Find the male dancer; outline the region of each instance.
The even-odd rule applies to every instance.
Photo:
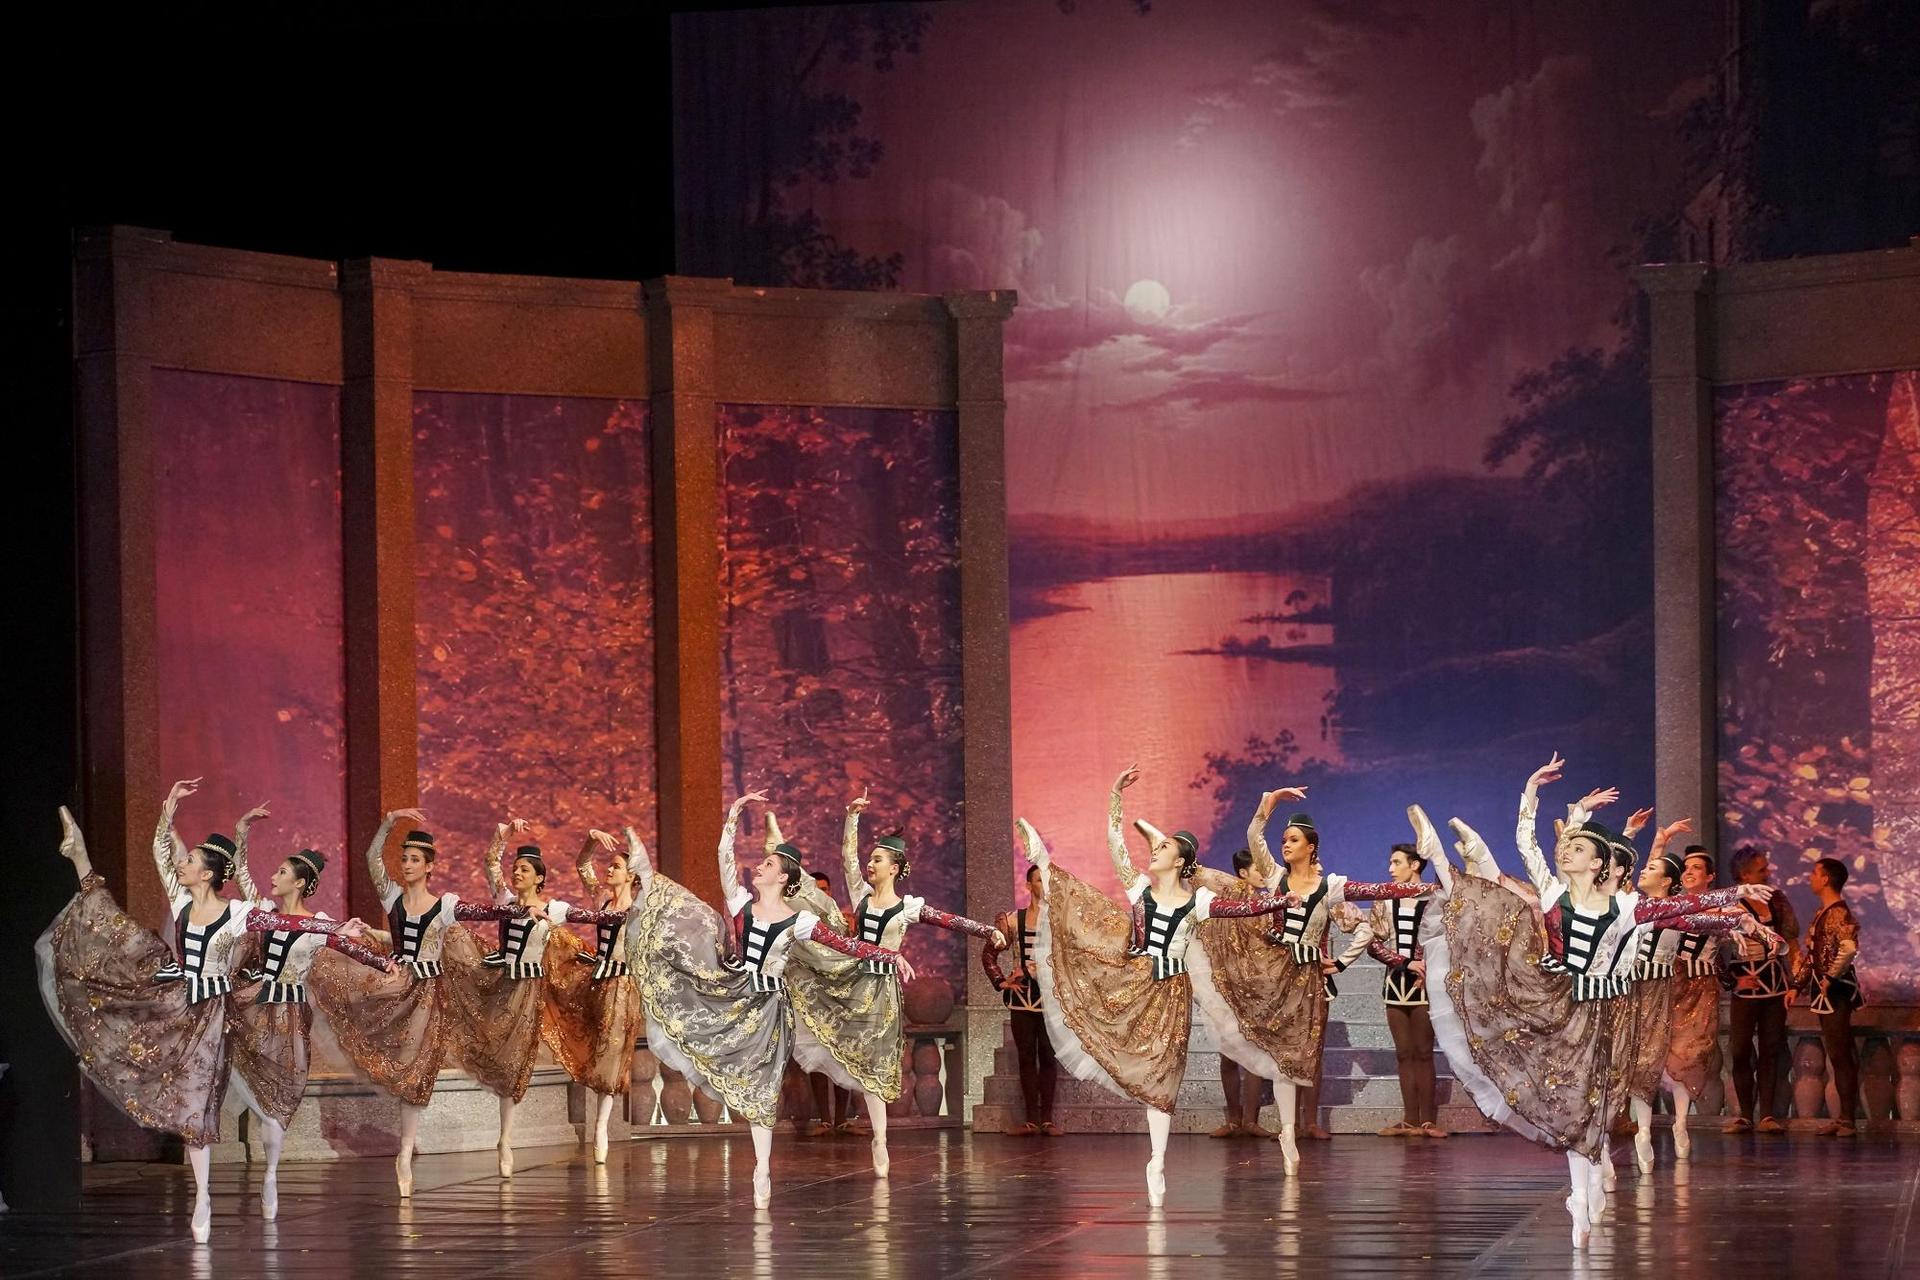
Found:
[[[1057,1137],[1064,1133],[1052,1117],[1059,1070],[1045,1023],[1038,982],[1031,968],[1031,956],[1045,893],[1044,874],[1037,864],[1027,868],[1028,906],[1002,913],[994,923],[1014,951],[1014,972],[1006,974],[997,962],[1002,950],[988,941],[981,952],[982,967],[1008,1007],[1026,1119],[1016,1132],[1019,1136],[1043,1135]]]

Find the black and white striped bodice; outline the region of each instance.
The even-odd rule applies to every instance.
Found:
[[[1620,912],[1619,902],[1610,898],[1603,912],[1587,912],[1575,906],[1570,893],[1563,893],[1551,920],[1557,925],[1561,943],[1560,955],[1542,957],[1541,968],[1565,973],[1573,979],[1573,997],[1577,1002],[1624,995],[1628,988],[1630,974],[1612,975],[1614,956],[1601,953]]]
[[[1150,887],[1141,894],[1140,903],[1142,914],[1144,951],[1153,961],[1156,982],[1186,972],[1185,954],[1191,931],[1190,919],[1195,905],[1193,897],[1177,908],[1168,909],[1157,903]]]
[[[536,939],[543,943],[547,930],[547,918],[544,912],[520,918],[505,919],[500,922],[500,949],[486,958],[487,964],[506,969],[509,977],[516,981],[544,977],[543,948],[536,950]]]
[[[628,976],[629,969],[624,950],[620,943],[625,920],[598,922],[595,927],[596,945],[592,960],[595,966],[593,976],[596,981]],[[612,910],[613,900],[609,899],[601,905],[603,911]]]
[[[1303,965],[1318,964],[1323,956],[1322,940],[1325,936],[1325,919],[1315,922],[1316,913],[1321,913],[1330,888],[1330,878],[1324,875],[1316,891],[1299,905],[1286,907],[1279,918],[1278,932],[1281,942],[1293,952],[1296,963]],[[1288,892],[1285,876],[1280,882],[1279,892]]]
[[[1402,956],[1413,957],[1418,947],[1419,924],[1427,903],[1425,898],[1403,898],[1393,900],[1390,904],[1394,930],[1394,949]]]
[[[175,922],[175,937],[179,958],[155,973],[155,981],[165,982],[180,981],[186,984],[190,1004],[227,994],[231,989],[231,976],[224,968],[214,963],[214,953],[221,935],[235,925],[234,904],[229,901],[215,920],[202,925],[194,925],[189,918],[191,901],[181,900]]]
[[[444,905],[444,900],[436,899],[431,907],[419,916],[410,915],[401,904],[396,903],[393,922],[398,926],[393,931],[397,959],[411,970],[416,978],[426,979],[440,976],[443,970],[439,957],[423,958],[423,946]]]
[[[855,921],[859,940],[875,946],[885,946],[884,937],[891,923],[907,909],[905,899],[883,909],[874,909],[871,894],[862,897],[856,912]],[[894,972],[894,966],[890,960],[874,959],[861,962],[867,973],[888,974]],[[900,930],[904,936],[905,927],[904,923]]]
[[[1392,933],[1392,948],[1397,954],[1410,960],[1419,953],[1419,925],[1427,903],[1425,898],[1394,899],[1388,903]],[[1423,980],[1419,974],[1403,966],[1387,968],[1383,979],[1383,1003],[1399,1007],[1426,1006],[1429,1002]]]
[[[295,948],[302,939],[315,936],[289,930],[273,930],[264,934],[264,960],[261,971],[263,981],[256,1002],[266,1004],[303,1004],[307,1002],[305,984],[290,973],[289,966]]]
[[[742,956],[752,976],[754,991],[777,991],[783,987],[784,954],[781,938],[792,929],[799,918],[797,914],[769,924],[764,924],[753,919],[752,907],[743,909],[741,940]],[[767,965],[774,962],[774,969],[769,973]]]

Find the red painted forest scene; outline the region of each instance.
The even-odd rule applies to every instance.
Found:
[[[1906,370],[1725,387],[1716,400],[1716,453],[1720,848],[1763,845],[1809,919],[1807,876],[1816,858],[1839,857],[1850,869],[1846,892],[1866,931],[1859,964],[1872,1001],[1907,1001],[1920,990],[1920,728],[1920,376]]]

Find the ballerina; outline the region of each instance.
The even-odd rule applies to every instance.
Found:
[[[1633,983],[1629,997],[1632,1056],[1627,1082],[1633,1121],[1636,1165],[1643,1174],[1651,1172],[1654,1164],[1652,1133],[1653,1106],[1661,1089],[1670,1053],[1677,967],[1681,962],[1682,948],[1691,944],[1696,955],[1706,942],[1706,935],[1661,925],[1642,931],[1632,970]],[[1665,852],[1673,836],[1691,830],[1691,821],[1684,819],[1657,829],[1648,863],[1639,876],[1638,889],[1645,899],[1662,900],[1680,890],[1684,867],[1681,859]],[[1676,1120],[1676,1151],[1685,1143],[1684,1120]],[[1676,1094],[1676,1114],[1688,1100],[1684,1090]]]
[[[1337,910],[1350,903],[1425,898],[1435,887],[1418,881],[1356,882],[1336,873],[1324,873],[1319,859],[1320,833],[1308,813],[1294,813],[1287,821],[1282,838],[1281,863],[1276,863],[1264,835],[1278,802],[1304,799],[1305,788],[1287,788],[1264,794],[1247,833],[1255,874],[1271,892],[1290,893],[1301,900],[1276,921],[1273,936],[1281,996],[1294,991],[1293,1006],[1270,1018],[1248,1017],[1250,1010],[1242,1009],[1242,1025],[1266,1029],[1284,1051],[1275,1055],[1282,1076],[1275,1083],[1282,1123],[1279,1135],[1289,1174],[1297,1169],[1296,1111],[1307,1118],[1309,1136],[1327,1138],[1317,1121],[1317,1095],[1323,1060],[1325,1027],[1331,1000],[1338,994],[1333,979],[1365,952],[1375,936],[1371,920],[1361,917],[1350,942],[1338,956],[1328,954],[1329,927]],[[1285,973],[1286,960],[1292,960],[1292,973]]]
[[[175,783],[162,810],[151,850],[173,919],[174,948],[122,912],[89,861],[83,834],[63,806],[61,854],[73,864],[80,888],[35,944],[39,983],[49,1014],[100,1093],[137,1123],[182,1138],[197,1187],[190,1228],[197,1243],[210,1237],[211,1208],[207,1182],[211,1145],[219,1139],[221,1106],[231,1080],[276,1146],[290,1110],[277,1117],[264,1111],[259,1093],[282,1099],[284,1089],[249,1090],[249,1081],[236,1075],[229,1035],[238,1006],[232,999],[233,971],[248,933],[280,931],[329,935],[329,945],[342,945],[361,931],[358,923],[286,916],[220,896],[234,866],[236,842],[217,832],[189,850],[172,826],[177,804],[198,788],[199,779]],[[263,1217],[275,1217],[278,1196],[262,1201]]]
[[[1627,1063],[1618,1060],[1631,966],[1641,931],[1661,924],[1701,933],[1750,933],[1763,928],[1752,917],[1717,914],[1720,908],[1773,892],[1760,885],[1651,901],[1612,881],[1616,835],[1592,820],[1566,824],[1555,843],[1556,872],[1540,849],[1535,832],[1538,787],[1559,777],[1565,763],[1557,756],[1530,777],[1521,800],[1515,837],[1532,883],[1531,903],[1481,873],[1456,877],[1443,857],[1435,863],[1444,906],[1423,917],[1421,938],[1430,968],[1448,977],[1428,988],[1435,1031],[1452,1067],[1487,1117],[1568,1156],[1572,1191],[1567,1201],[1574,1247],[1585,1248],[1593,1221],[1606,1208],[1602,1174],[1609,1122],[1622,1108]],[[1408,815],[1428,847],[1438,847],[1424,812],[1414,805]]]
[[[418,809],[406,808],[386,812],[365,853],[370,881],[387,915],[387,929],[370,931],[392,951],[397,968],[391,978],[362,975],[333,966],[310,974],[308,984],[313,1001],[327,1019],[343,1052],[359,1071],[397,1100],[400,1121],[395,1170],[399,1199],[410,1199],[420,1123],[445,1061],[465,1062],[471,1056],[472,1028],[452,1011],[475,1006],[478,997],[451,998],[452,988],[469,988],[486,979],[481,950],[469,931],[454,923],[524,919],[528,909],[516,904],[495,905],[462,901],[457,892],[436,892],[431,883],[438,855],[434,834],[417,826],[405,832],[398,860],[398,884],[389,876],[384,853],[398,822],[425,823]]]
[[[1022,818],[1017,826],[1028,860],[1042,869],[1046,907],[1032,953],[1048,1030],[1059,1064],[1073,1075],[1145,1104],[1151,1151],[1145,1171],[1150,1206],[1164,1204],[1166,1144],[1187,1057],[1193,1003],[1203,989],[1215,993],[1200,1003],[1204,1015],[1219,1035],[1234,1020],[1210,979],[1189,971],[1190,959],[1205,973],[1205,953],[1190,946],[1197,925],[1208,919],[1268,915],[1300,901],[1293,896],[1224,897],[1208,886],[1189,887],[1197,869],[1197,839],[1185,830],[1166,835],[1142,819],[1134,823],[1151,847],[1147,871],[1136,871],[1129,858],[1122,824],[1121,791],[1138,779],[1138,769],[1129,768],[1116,784],[1109,802],[1109,855],[1133,911],[1124,913],[1092,887],[1053,864],[1037,831]],[[1265,1075],[1273,1065],[1242,1061],[1248,1068]],[[1257,1060],[1259,1055],[1243,1041],[1235,1050]]]
[[[351,933],[320,934],[300,927],[272,927],[262,934],[260,946],[234,958],[239,980],[231,991],[228,1033],[233,1067],[249,1105],[262,1119],[262,1145],[267,1159],[262,1188],[262,1215],[269,1221],[277,1216],[277,1172],[287,1126],[303,1095],[311,1067],[309,1052],[313,1014],[306,983],[311,972],[336,963],[345,970],[377,981],[395,971],[392,961],[351,938],[371,932],[355,920]],[[304,848],[281,862],[269,880],[270,896],[260,895],[248,871],[249,830],[253,823],[270,815],[265,804],[246,813],[236,824],[233,870],[241,899],[288,920],[332,921],[307,909],[304,902],[315,892],[328,859],[319,851]]]
[[[766,1209],[771,1203],[770,1159],[773,1127],[778,1120],[781,1080],[792,1052],[795,1027],[785,977],[798,942],[814,942],[858,961],[890,963],[900,983],[912,981],[913,968],[899,953],[851,939],[827,927],[814,912],[792,905],[809,882],[797,851],[784,844],[752,866],[749,890],[742,886],[733,848],[742,809],[749,803],[765,803],[766,796],[753,791],[735,800],[728,813],[717,849],[725,917],[673,880],[655,871],[637,837],[627,829],[629,860],[639,875],[639,898],[626,931],[627,960],[641,1000],[649,1048],[667,1065],[725,1105],[734,1119],[748,1122],[755,1152],[754,1207]],[[737,947],[730,921],[740,921]]]
[[[603,894],[593,950],[578,952],[575,965],[549,970],[546,991],[547,1040],[556,1058],[574,1080],[596,1095],[593,1142],[595,1164],[607,1163],[608,1125],[615,1100],[629,1089],[634,1044],[640,1027],[638,996],[630,980],[624,931],[634,900],[633,858],[610,833],[592,829],[576,857],[576,868],[588,894]],[[596,848],[610,855],[603,886],[593,861]]]
[[[789,995],[797,1017],[794,1059],[805,1071],[826,1073],[838,1086],[862,1093],[872,1131],[871,1150],[875,1177],[888,1178],[887,1104],[900,1098],[903,1085],[904,1034],[901,997],[903,987],[890,961],[846,961],[801,949],[805,962],[789,978]],[[859,856],[859,821],[870,802],[864,791],[848,805],[843,824],[842,861],[854,905],[853,935],[864,943],[899,953],[909,925],[923,922],[988,941],[1001,948],[1007,941],[999,929],[929,907],[922,898],[899,894],[897,883],[911,874],[904,836],[893,830],[876,838],[862,871]]]
[[[486,876],[498,907],[521,907],[523,912],[501,921],[499,946],[468,979],[445,989],[456,1017],[465,1023],[463,1064],[472,1076],[499,1099],[498,1173],[505,1179],[513,1173],[512,1125],[516,1108],[529,1086],[539,1044],[552,1036],[545,1013],[548,970],[570,965],[582,948],[577,938],[557,925],[575,923],[619,925],[626,913],[575,908],[561,900],[545,898],[547,873],[541,848],[531,844],[516,846],[508,873],[501,872],[509,835],[524,835],[532,826],[527,820],[511,818],[497,826],[485,856]]]

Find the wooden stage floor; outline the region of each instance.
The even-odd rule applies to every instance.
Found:
[[[1882,1277],[1920,1274],[1914,1207],[1920,1184],[1920,1143],[1909,1140],[1697,1135],[1692,1162],[1676,1167],[1664,1133],[1656,1173],[1645,1179],[1623,1164],[1618,1193],[1585,1258],[1569,1249],[1563,1159],[1510,1136],[1459,1137],[1443,1142],[1351,1137],[1307,1145],[1300,1179],[1284,1178],[1277,1144],[1175,1136],[1170,1147],[1167,1207],[1149,1210],[1142,1183],[1145,1136],[1080,1136],[1054,1140],[907,1131],[894,1138],[891,1184],[875,1186],[864,1139],[776,1139],[774,1209],[757,1215],[750,1204],[751,1147],[745,1135],[619,1143],[599,1170],[581,1148],[522,1149],[510,1183],[494,1174],[491,1153],[420,1157],[412,1205],[397,1202],[387,1159],[284,1165],[278,1223],[259,1221],[257,1171],[216,1166],[213,1243],[195,1247],[187,1232],[192,1182],[184,1166],[111,1165],[90,1169],[80,1213],[0,1215],[0,1276],[279,1277],[765,1277],[983,1277],[1459,1275],[1665,1275]]]

